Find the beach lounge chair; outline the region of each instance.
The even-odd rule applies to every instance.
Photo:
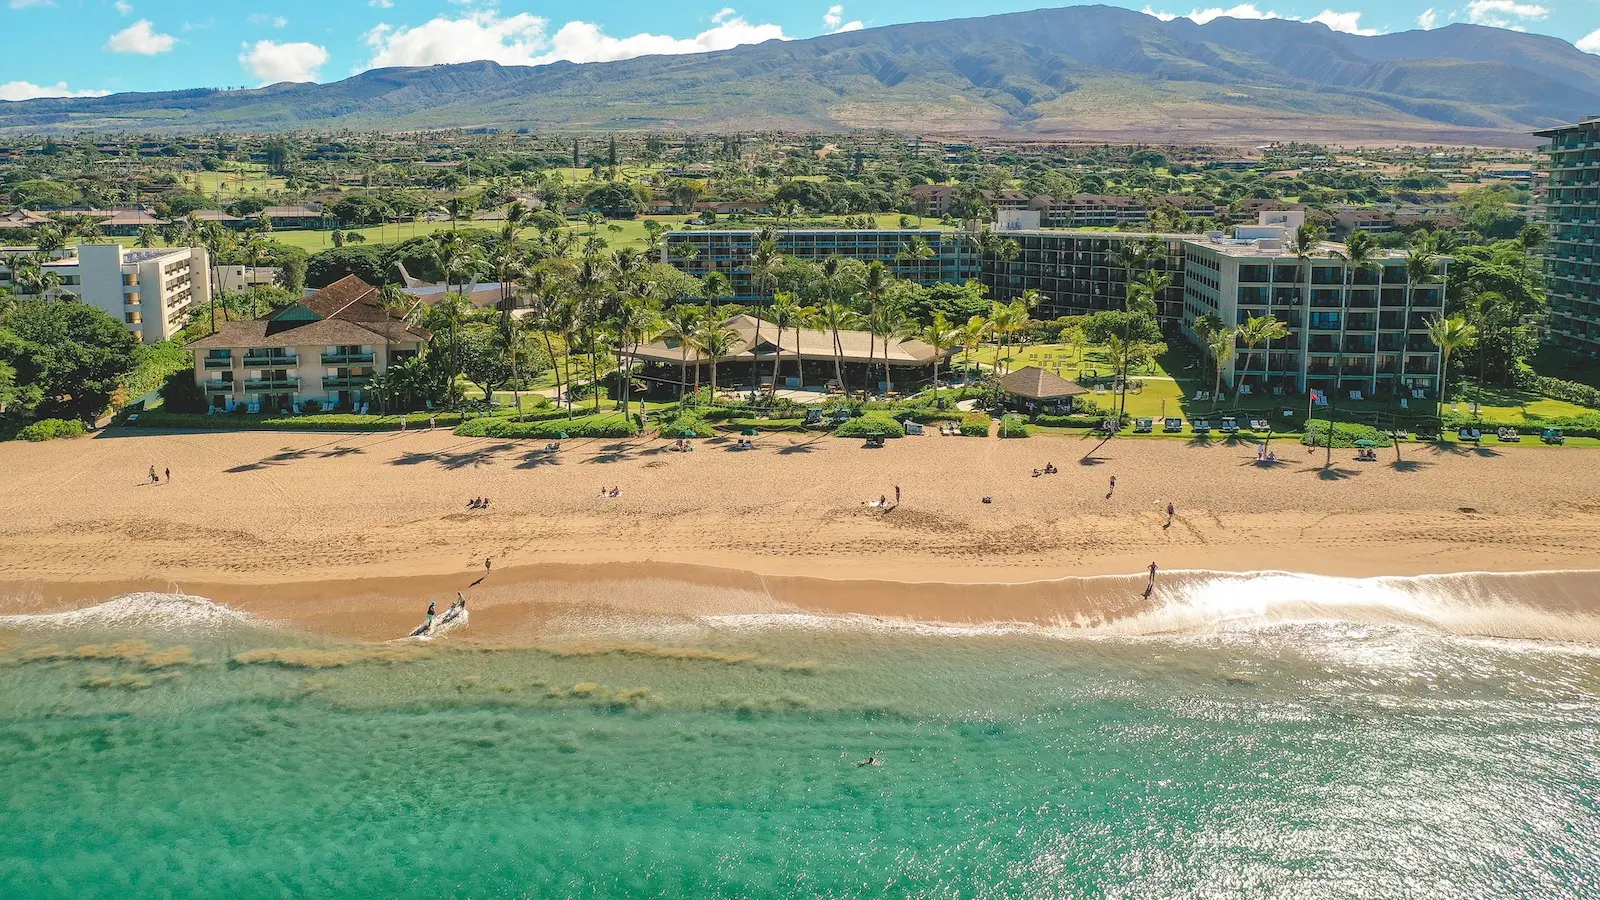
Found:
[[[1521,435],[1516,429],[1508,427],[1502,427],[1497,429],[1497,437],[1500,442],[1521,442]]]
[[[907,435],[920,435],[924,434],[924,427],[919,423],[908,420],[904,424],[904,428]]]
[[[1140,418],[1135,420],[1134,434],[1148,434],[1153,432],[1154,428],[1153,418]]]
[[[1251,431],[1262,432],[1269,431],[1271,427],[1270,422],[1266,419],[1251,419],[1249,423]]]
[[[368,415],[369,405],[370,404],[364,403],[360,406],[359,413],[361,415]]]
[[[1361,391],[1357,390],[1351,390],[1349,393],[1349,397],[1351,401],[1359,402],[1363,400],[1363,395]]]
[[[885,447],[885,437],[880,435],[869,435],[864,446],[867,448],[881,448]]]
[[[1253,392],[1252,387],[1248,384],[1241,384],[1237,392],[1239,396],[1250,396]]]
[[[1551,445],[1559,445],[1564,444],[1564,432],[1558,428],[1546,428],[1541,433],[1541,442]]]
[[[1465,442],[1477,443],[1481,441],[1481,432],[1475,429],[1464,427],[1458,429],[1458,441]]]
[[[1166,417],[1163,422],[1163,433],[1178,433],[1182,431],[1183,423],[1182,419],[1178,417]]]
[[[1219,430],[1225,434],[1235,434],[1240,430],[1235,417],[1227,416],[1222,418]]]
[[[1192,431],[1196,434],[1208,434],[1211,429],[1209,420],[1205,419],[1199,420],[1192,420],[1191,425]]]
[[[1197,391],[1193,399],[1196,402],[1203,402],[1210,399],[1210,393],[1203,391]]]
[[[807,410],[803,424],[808,426],[821,424],[823,420],[822,410],[811,409]]]

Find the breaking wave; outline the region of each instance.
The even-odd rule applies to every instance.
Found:
[[[252,616],[199,596],[156,592],[140,592],[120,596],[92,606],[60,612],[0,616],[0,627],[60,629],[94,628],[170,632],[217,631],[247,625],[263,624]]]

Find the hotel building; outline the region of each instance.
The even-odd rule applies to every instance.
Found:
[[[312,399],[325,408],[357,409],[369,400],[366,389],[372,377],[406,358],[417,354],[431,334],[384,310],[378,301],[378,290],[354,276],[348,276],[265,319],[223,323],[215,334],[186,345],[195,356],[195,380],[215,410],[231,410],[238,406],[270,411],[295,409]]]
[[[1600,354],[1600,114],[1575,124],[1533,132],[1550,141],[1539,149],[1551,156],[1544,210],[1548,236],[1543,255],[1549,313],[1547,338],[1557,346],[1591,355]]]
[[[59,298],[69,294],[122,322],[137,339],[148,344],[167,340],[184,326],[190,309],[210,303],[207,251],[203,248],[127,249],[117,244],[84,244],[70,251],[51,254],[40,266],[60,277],[60,285],[48,293]],[[21,289],[12,282],[12,265],[20,263],[20,257],[37,253],[35,248],[4,248],[0,254],[0,285],[21,294]]]

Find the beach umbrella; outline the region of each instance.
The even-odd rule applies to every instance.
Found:
[[[744,436],[754,436],[758,435],[758,431],[754,428],[746,428],[740,433]]]
[[[1374,448],[1378,446],[1377,442],[1369,439],[1362,439],[1354,442],[1356,447],[1365,448]]]
[[[556,437],[559,439],[566,439],[570,436],[566,432],[562,431],[557,433]]]
[[[685,438],[692,438],[696,437],[696,432],[691,429],[685,429],[680,432],[680,437]]]

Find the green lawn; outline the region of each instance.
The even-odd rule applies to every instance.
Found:
[[[283,177],[267,176],[265,166],[245,165],[235,171],[197,172],[189,176],[191,185],[208,196],[216,197],[220,188],[223,199],[229,199],[276,190],[284,190],[286,186]]]

